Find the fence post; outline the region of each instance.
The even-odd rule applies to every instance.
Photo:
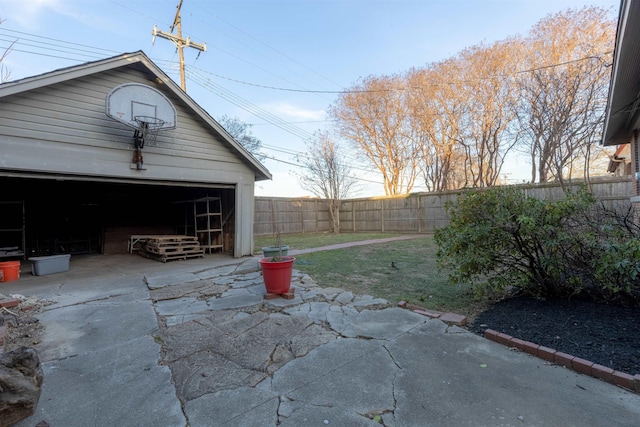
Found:
[[[305,232],[304,215],[304,209],[303,204],[304,206],[304,201],[301,200],[300,203],[301,222],[302,234],[306,233]]]
[[[385,232],[384,219],[384,200],[386,199],[380,199],[381,205],[381,232],[383,233]]]
[[[275,214],[274,199],[272,198],[270,199],[271,215],[271,234],[274,235],[275,235],[276,224],[275,223]]]
[[[420,234],[422,229],[421,230],[422,214],[421,195],[418,194],[417,197],[417,204],[418,202],[417,210],[418,222],[417,226],[418,230],[418,234]]]
[[[355,209],[355,202],[356,201],[352,200],[352,226],[353,232],[356,232],[356,226]]]

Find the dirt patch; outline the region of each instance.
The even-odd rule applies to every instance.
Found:
[[[44,331],[44,325],[40,323],[36,316],[42,311],[42,308],[53,303],[52,301],[38,299],[35,297],[27,297],[20,295],[14,295],[8,296],[0,294],[0,299],[9,298],[15,298],[20,301],[20,305],[9,308],[0,308],[0,324],[6,327],[4,351],[6,352],[14,350],[22,346],[31,347],[37,346],[41,342]]]
[[[640,309],[592,302],[583,300],[568,300],[564,299],[542,300],[520,297],[503,301],[480,313],[469,327],[473,331],[481,334],[488,328],[540,345],[548,347],[632,375],[640,373]]]

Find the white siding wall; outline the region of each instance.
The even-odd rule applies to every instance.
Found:
[[[156,180],[221,184],[253,183],[254,175],[237,154],[215,132],[178,98],[149,80],[144,73],[130,69],[118,69],[52,85],[2,98],[0,104],[0,168],[16,170],[87,175],[143,180]],[[133,130],[105,115],[105,97],[113,87],[126,82],[134,82],[148,84],[163,92],[176,105],[178,128],[159,133],[156,146],[146,144],[143,151],[145,171],[130,168],[133,151],[132,140]]]
[[[236,186],[236,222],[235,251],[234,256],[238,257],[252,254],[253,250],[253,226],[255,207],[254,188],[254,184],[245,184]]]

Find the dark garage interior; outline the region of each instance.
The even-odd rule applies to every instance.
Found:
[[[209,188],[171,185],[166,183],[140,184],[113,182],[85,181],[65,178],[1,177],[0,184],[2,191],[0,198],[0,252],[0,257],[25,257],[64,254],[123,254],[128,252],[129,236],[136,235],[170,234],[196,236],[202,245],[213,238],[217,252],[233,253],[233,238],[235,225],[234,212],[235,196],[233,188]],[[222,231],[215,234],[196,232],[196,221],[211,221],[211,225],[199,225],[199,231],[206,227]],[[203,206],[216,214],[200,215]],[[15,247],[21,253],[16,256]]]

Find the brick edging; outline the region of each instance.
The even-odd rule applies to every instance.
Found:
[[[486,329],[483,337],[500,344],[514,348],[554,364],[568,368],[576,372],[594,377],[636,393],[640,393],[640,374],[632,375],[623,372],[614,370],[608,367],[543,346],[538,345],[491,329]],[[432,318],[442,320],[448,323],[463,326],[467,324],[467,317],[452,313],[443,313],[431,310],[427,310],[421,307],[409,304],[405,301],[400,301],[397,305],[401,308],[409,309],[416,313]]]
[[[614,370],[608,367],[543,346],[538,345],[491,329],[486,329],[484,333],[484,337],[490,340],[503,345],[516,348],[531,355],[552,363],[565,367],[577,372],[597,378],[640,394],[640,375],[636,374],[635,376],[619,371]]]

